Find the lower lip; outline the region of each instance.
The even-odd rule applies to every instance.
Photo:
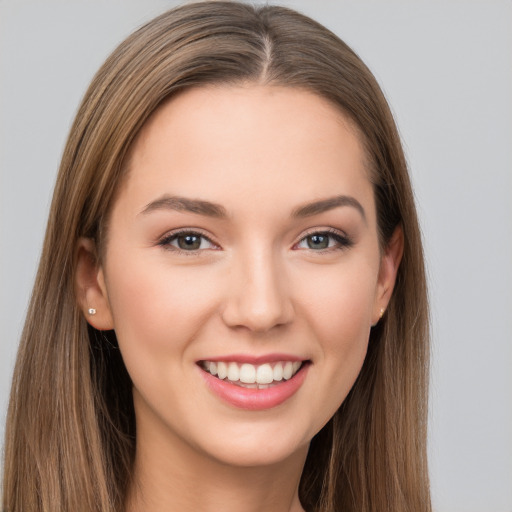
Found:
[[[223,400],[233,406],[242,409],[254,411],[269,409],[278,406],[293,396],[299,389],[305,379],[309,364],[303,364],[299,371],[290,379],[279,383],[265,389],[259,389],[245,388],[217,378],[202,369],[200,371],[208,386],[213,392]]]

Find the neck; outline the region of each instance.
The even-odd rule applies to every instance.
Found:
[[[137,424],[137,447],[132,484],[128,494],[126,508],[127,512],[217,512],[221,510],[228,512],[303,512],[298,496],[298,487],[307,452],[307,445],[286,459],[270,465],[248,467],[225,464],[187,444],[178,442],[167,432],[164,439],[158,435],[146,436]]]

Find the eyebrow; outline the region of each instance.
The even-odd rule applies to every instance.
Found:
[[[227,213],[224,207],[218,204],[202,200],[173,196],[164,195],[164,196],[151,202],[145,206],[141,213],[146,214],[157,210],[168,209],[179,211],[183,211],[217,218],[227,218]]]
[[[177,196],[171,196],[165,195],[147,204],[141,212],[143,214],[147,214],[154,211],[165,209],[169,209],[177,211],[181,211],[223,219],[227,218],[227,211],[222,205],[204,200],[194,199]],[[340,195],[328,198],[305,204],[293,210],[292,217],[297,218],[301,218],[313,216],[340,207],[349,206],[355,208],[361,215],[366,223],[366,214],[364,209],[360,202],[352,196]]]
[[[349,206],[355,208],[361,215],[364,221],[367,221],[365,210],[359,201],[352,196],[342,195],[336,196],[305,204],[295,209],[292,214],[293,217],[309,217],[340,207]]]

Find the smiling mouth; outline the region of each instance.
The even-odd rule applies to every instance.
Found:
[[[219,379],[244,388],[255,389],[265,389],[275,386],[284,381],[291,380],[308,361],[281,361],[256,365],[248,363],[242,363],[204,360],[198,363],[201,368],[208,373]]]

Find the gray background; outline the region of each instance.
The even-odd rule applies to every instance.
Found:
[[[512,1],[330,1],[282,1],[314,17],[345,39],[369,65],[382,85],[398,121],[412,173],[425,240],[432,308],[433,352],[429,451],[434,509],[438,512],[512,512],[512,200]],[[90,78],[114,46],[144,21],[176,3],[159,0],[90,1],[47,1],[0,0],[0,420],[2,437],[6,405],[16,347],[40,251],[54,179],[70,123]]]

